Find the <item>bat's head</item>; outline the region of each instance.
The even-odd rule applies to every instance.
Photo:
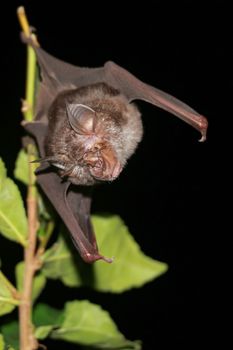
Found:
[[[82,104],[66,104],[67,118],[72,129],[75,133],[77,143],[78,141],[79,152],[75,152],[75,157],[77,161],[76,165],[65,175],[69,177],[70,181],[74,183],[80,183],[80,179],[88,184],[97,181],[111,181],[118,177],[122,169],[122,166],[117,156],[116,149],[115,151],[111,140],[112,132],[107,130],[109,127],[109,123],[106,119],[106,114],[102,119],[99,113],[95,112],[92,108]],[[77,154],[79,153],[79,159],[77,159]],[[82,179],[79,178],[82,173]]]
[[[97,182],[104,181],[112,181],[117,178],[121,171],[123,166],[120,161],[113,143],[112,142],[116,131],[111,122],[107,121],[105,115],[105,120],[91,108],[82,104],[66,104],[66,112],[69,125],[69,133],[65,132],[66,125],[64,127],[62,136],[59,140],[66,145],[62,147],[63,153],[57,148],[58,153],[54,152],[53,156],[48,157],[45,159],[58,168],[59,175],[63,178],[66,178],[74,184],[85,185],[91,185]]]
[[[115,90],[110,90],[113,95],[110,95],[108,86],[107,95],[105,85],[98,84],[88,87],[88,94],[85,89],[80,89],[62,94],[55,100],[50,110],[49,125],[49,131],[45,142],[46,156],[45,160],[57,168],[60,176],[78,185],[92,185],[98,182],[105,181],[112,181],[118,177],[127,161],[129,157],[134,151],[142,136],[142,128],[140,114],[135,106],[130,104]],[[82,95],[84,95],[85,100],[82,100]]]

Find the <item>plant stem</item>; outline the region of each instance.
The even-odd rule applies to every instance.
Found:
[[[36,73],[36,58],[35,53],[32,47],[28,46],[27,49],[27,77],[31,77],[31,79],[27,79],[26,86],[26,96],[27,96],[25,105],[23,109],[24,113],[24,116],[25,120],[29,121],[33,121],[34,111],[33,112],[34,100],[34,92]]]
[[[22,111],[24,115],[24,119],[27,121],[33,121],[34,113],[34,101],[35,91],[36,69],[36,56],[33,48],[28,45],[27,48],[27,68],[26,91],[26,98],[23,102]],[[33,34],[31,34],[30,28],[25,12],[24,7],[21,6],[17,9],[17,13],[19,21],[25,36],[30,37],[34,43],[35,46],[39,46],[36,36]]]
[[[37,229],[38,216],[37,211],[37,190],[35,185],[34,164],[31,163],[32,159],[32,155],[34,152],[34,146],[29,143],[27,150],[29,165],[29,181],[27,199],[28,231],[28,243],[24,250],[24,265],[25,263],[24,273],[23,288],[21,296],[21,302],[19,308],[20,347],[21,350],[33,350],[38,348],[38,343],[34,335],[32,321],[32,292],[34,276],[38,266],[36,257]],[[33,121],[34,98],[36,65],[36,59],[34,51],[31,47],[27,47],[27,66],[26,89],[26,99],[23,106],[24,117],[26,121]],[[23,7],[18,7],[17,12],[18,17],[25,36],[32,37],[26,15]],[[33,40],[36,41],[35,35]]]
[[[21,297],[21,303],[19,308],[20,328],[20,350],[28,350],[37,349],[38,345],[33,333],[32,318],[32,294],[33,280],[35,273],[37,269],[37,264],[35,256],[36,245],[37,239],[36,232],[37,234],[37,192],[35,184],[33,168],[33,164],[29,163],[29,182],[27,200],[28,228],[28,244],[24,251],[24,257],[25,269],[22,294]],[[32,145],[28,145],[28,153],[30,159],[31,157],[31,153]]]

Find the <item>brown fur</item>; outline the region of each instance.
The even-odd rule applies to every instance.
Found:
[[[137,108],[134,104],[129,104],[125,97],[116,90],[105,83],[99,83],[66,91],[60,93],[52,104],[49,113],[49,129],[45,142],[46,156],[53,158],[52,164],[60,168],[59,173],[62,176],[67,176],[72,183],[83,185],[91,185],[100,180],[114,180],[114,174],[118,174],[125,165],[127,160],[134,152],[138,144],[141,140],[143,131],[140,114]],[[79,134],[73,130],[69,122],[66,111],[66,103],[71,104],[82,104],[87,106],[95,111],[96,121],[95,132],[91,135],[85,135]]]

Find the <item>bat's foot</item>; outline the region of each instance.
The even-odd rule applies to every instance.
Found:
[[[21,104],[22,102],[21,108],[21,112],[24,113],[29,112],[27,111],[31,110],[32,106],[29,104],[27,100],[21,99]]]
[[[98,260],[102,260],[108,263],[112,263],[114,259],[115,258],[108,258],[101,255],[97,253],[95,254],[86,253],[81,255],[83,259],[86,263],[92,263]]]
[[[38,47],[40,46],[36,36],[33,32],[34,28],[32,27],[30,27],[30,31],[29,35],[28,35],[23,32],[20,33],[20,37],[22,42],[25,44],[29,45],[33,47]]]

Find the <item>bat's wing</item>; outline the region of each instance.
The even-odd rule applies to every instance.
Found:
[[[75,189],[69,182],[61,183],[61,178],[51,171],[49,174],[40,170],[38,177],[38,181],[43,190],[47,195],[70,232],[74,244],[84,261],[89,262],[93,262],[100,259],[110,261],[99,254],[94,233],[92,227],[90,219],[90,212],[91,198],[89,194],[84,192],[80,188]]]
[[[120,90],[127,98],[130,102],[134,100],[142,100],[152,104],[161,108],[173,114],[192,126],[196,129],[201,132],[202,137],[200,141],[204,141],[206,138],[206,134],[208,123],[205,117],[201,115],[186,104],[182,102],[174,97],[160,90],[142,82],[126,70],[119,66],[113,62],[107,62],[104,67],[107,81],[110,85]]]
[[[184,103],[172,96],[139,80],[125,69],[112,62],[107,62],[104,67],[96,68],[85,68],[72,65],[56,58],[46,52],[40,48],[34,47],[41,70],[42,84],[41,82],[38,100],[39,106],[36,119],[39,119],[41,115],[41,105],[46,112],[51,104],[51,100],[56,96],[58,92],[70,87],[79,87],[100,82],[105,82],[111,86],[119,90],[130,102],[134,100],[142,100],[159,107],[175,115],[201,132],[202,137],[200,141],[206,140],[206,133],[208,125],[206,118]]]

